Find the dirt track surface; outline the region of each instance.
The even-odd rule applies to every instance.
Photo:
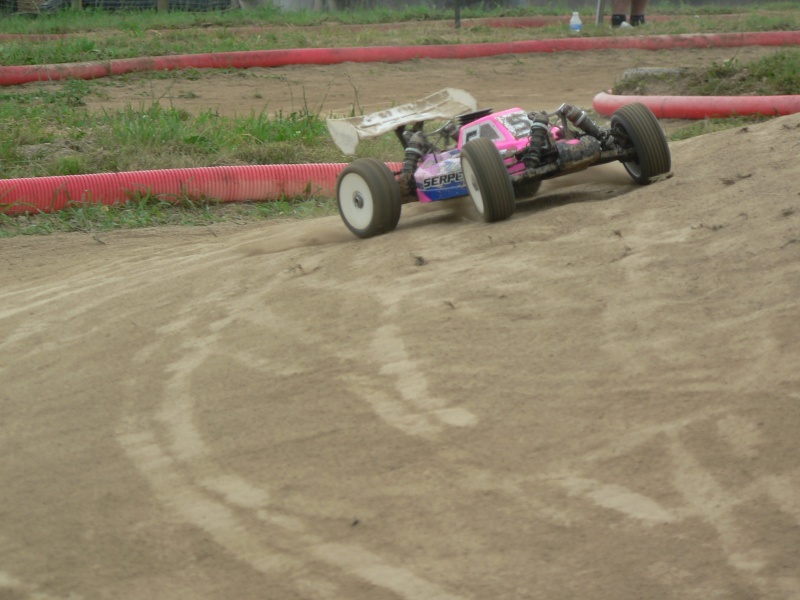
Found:
[[[797,462],[800,392],[800,164],[800,114],[761,125],[672,144],[675,177],[645,188],[634,186],[620,165],[611,165],[548,184],[509,221],[487,226],[464,218],[459,206],[408,206],[395,233],[364,241],[353,238],[337,217],[309,221],[16,238],[0,242],[5,266],[0,276],[0,599],[470,599],[800,599],[800,468]],[[449,63],[410,66],[402,88],[389,89],[380,69],[356,83],[362,101],[410,100],[412,78],[427,93],[448,85],[468,88],[486,106],[520,102],[512,57],[475,62],[467,68],[498,77],[481,85]],[[547,58],[555,65],[575,65],[592,83],[552,71],[542,109],[567,101],[583,105],[613,80],[600,83],[599,65],[615,61],[617,70],[656,61],[655,55]],[[336,69],[289,69],[300,87],[339,80]],[[366,68],[344,65],[338,71],[344,78]],[[211,75],[206,94],[223,80]]]

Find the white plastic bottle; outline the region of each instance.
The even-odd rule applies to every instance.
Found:
[[[570,20],[570,28],[571,32],[577,34],[581,32],[582,28],[582,22],[579,14],[577,11],[572,13],[572,16]]]

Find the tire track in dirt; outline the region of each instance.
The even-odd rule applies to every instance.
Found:
[[[361,547],[331,542],[310,532],[300,517],[269,513],[269,491],[216,466],[194,422],[191,378],[210,360],[225,352],[229,342],[221,334],[232,321],[252,313],[252,308],[275,291],[269,284],[243,296],[224,283],[202,298],[185,305],[177,303],[168,323],[153,333],[157,341],[138,349],[133,360],[145,369],[151,356],[170,355],[175,358],[159,367],[163,374],[162,378],[151,371],[148,378],[163,379],[159,409],[148,418],[133,403],[125,410],[116,435],[129,458],[150,483],[157,498],[180,518],[202,529],[240,560],[260,572],[283,573],[299,570],[312,559],[408,598],[457,599],[405,568],[393,566],[381,557]],[[53,327],[55,321],[90,320],[90,316],[113,304],[134,304],[134,297],[149,297],[168,280],[199,278],[210,269],[224,270],[239,259],[241,252],[235,249],[208,249],[182,257],[168,256],[154,257],[146,262],[122,260],[105,265],[95,273],[72,276],[62,285],[34,291],[35,302],[19,309],[4,311],[0,318],[10,319],[31,308],[49,315],[33,327],[20,327],[2,343],[8,351]],[[414,416],[415,409],[427,413],[443,406],[428,402],[416,392],[397,393],[401,400],[390,412],[403,414],[399,419],[385,419],[389,425],[425,417]],[[401,377],[409,364],[401,340],[385,332],[376,340],[396,346],[398,367],[388,377]],[[229,349],[234,359],[269,371],[277,361],[238,352],[235,346]],[[336,586],[331,579],[315,582],[305,574],[294,582],[302,591],[325,590]],[[288,558],[270,545],[272,537],[279,537],[278,548],[293,548],[302,556]],[[230,314],[209,322],[207,315],[223,304]],[[61,338],[59,345],[74,343],[93,331],[82,330],[81,334]],[[270,532],[266,539],[246,524],[254,519]],[[291,323],[277,327],[281,335],[295,336]],[[141,386],[140,377],[133,376],[125,385],[133,391]],[[278,284],[293,274],[291,268],[275,276]],[[46,348],[37,345],[28,354],[32,360]],[[75,307],[63,311],[54,309],[67,300]],[[182,336],[178,347],[169,347],[177,335]],[[307,244],[294,242],[290,245],[306,249]],[[242,511],[250,513],[245,520],[237,514]],[[120,319],[134,318],[122,313]],[[170,269],[162,268],[166,260]]]
[[[149,482],[157,497],[182,519],[206,531],[216,542],[256,570],[270,574],[281,573],[293,579],[298,590],[326,590],[335,584],[330,579],[319,582],[291,575],[296,571],[305,572],[304,563],[318,561],[406,598],[458,599],[406,568],[394,566],[385,559],[359,546],[331,542],[311,532],[301,517],[276,513],[269,508],[269,491],[217,466],[195,423],[192,378],[218,355],[230,353],[233,360],[252,365],[252,354],[241,355],[221,334],[232,321],[248,314],[252,306],[265,304],[263,298],[275,293],[274,283],[231,301],[232,291],[223,285],[208,296],[177,311],[173,321],[156,333],[159,341],[136,352],[140,362],[160,353],[161,348],[179,331],[184,337],[173,353],[178,357],[161,367],[165,376],[160,404],[150,427],[134,407],[130,406],[118,431],[118,438],[127,455]],[[390,426],[397,426],[407,433],[436,433],[439,429],[416,426],[409,429],[402,426],[407,422],[416,422],[433,412],[442,423],[471,424],[474,419],[469,413],[443,407],[442,403],[429,400],[424,388],[424,374],[417,371],[413,390],[403,387],[403,378],[417,366],[410,362],[397,332],[381,329],[376,334],[375,343],[392,346],[387,376],[400,379],[397,391],[401,402],[391,401],[391,408],[379,413]],[[182,264],[182,276],[214,266],[223,269],[238,256],[238,252],[216,259],[198,255]],[[301,337],[292,325],[267,311],[269,327],[287,339]],[[267,534],[253,532],[236,513],[244,510],[258,521]],[[210,323],[204,315],[224,301],[230,314]],[[258,367],[270,372],[273,361],[257,360]],[[293,548],[288,557],[275,549]],[[135,389],[139,382],[134,378],[126,384]],[[264,313],[260,313],[257,325],[263,326]],[[369,360],[355,352],[354,360]],[[149,281],[148,272],[142,272],[139,277]]]

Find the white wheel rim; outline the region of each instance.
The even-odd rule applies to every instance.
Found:
[[[372,221],[374,213],[374,200],[370,189],[363,177],[356,173],[348,173],[341,179],[338,196],[339,206],[343,217],[347,223],[357,230],[366,229]]]
[[[471,198],[477,211],[483,216],[485,209],[481,191],[479,187],[475,173],[469,161],[470,160],[462,160],[462,169],[465,181]]]

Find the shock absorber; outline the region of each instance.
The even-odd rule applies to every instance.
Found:
[[[402,195],[408,198],[412,197],[416,191],[416,183],[414,175],[424,155],[428,145],[424,135],[421,131],[406,131],[402,135],[406,145],[403,166],[398,181],[400,185]]]
[[[535,168],[541,165],[542,161],[542,157],[552,151],[552,143],[550,131],[550,123],[548,115],[543,112],[538,113],[532,112],[527,115],[532,123],[529,136],[529,143],[523,152],[522,156],[522,160],[528,168]]]
[[[575,106],[567,104],[563,104],[558,110],[558,114],[567,119],[577,127],[586,133],[599,140],[604,147],[611,136],[609,132],[599,127],[589,116],[585,111]]]
[[[415,132],[406,132],[404,136],[406,140],[405,156],[403,166],[403,173],[414,173],[423,157],[426,144],[424,136],[420,131]]]

